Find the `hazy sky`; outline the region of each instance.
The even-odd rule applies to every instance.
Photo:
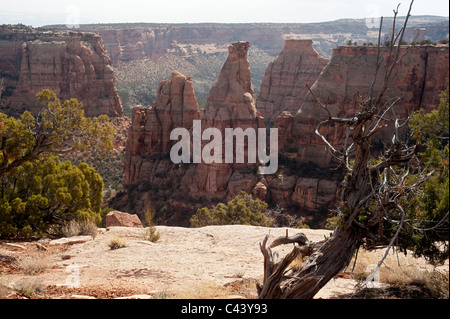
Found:
[[[117,23],[126,22],[188,23],[201,22],[241,23],[254,22],[294,22],[298,23],[328,21],[344,18],[360,18],[386,16],[392,16],[392,10],[400,3],[400,15],[406,15],[410,0],[271,0],[160,0],[156,1],[134,0],[55,0],[0,0],[0,24],[9,23],[22,23],[28,25],[39,26],[47,24]],[[432,15],[449,16],[449,5],[447,0],[416,0],[413,6],[412,15]]]

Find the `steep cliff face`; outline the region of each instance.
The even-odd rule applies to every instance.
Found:
[[[0,100],[4,109],[8,112],[21,112],[24,108],[36,113],[41,108],[35,98],[36,93],[44,89],[52,89],[61,100],[76,98],[83,103],[86,115],[97,115],[104,114],[112,116],[119,116],[123,114],[121,102],[115,86],[114,72],[109,58],[106,54],[101,38],[97,35],[91,33],[71,32],[47,32],[16,30],[10,30],[5,28],[0,30],[0,75],[6,83],[6,89]]]
[[[424,46],[412,47],[395,70],[384,98],[385,101],[396,98],[401,97],[394,108],[397,118],[406,119],[408,115],[420,108],[424,108],[428,111],[437,107],[439,103],[439,93],[449,85],[449,71],[447,67],[449,63],[449,46]],[[358,112],[360,97],[364,97],[367,93],[374,74],[377,52],[376,47],[352,47],[344,46],[335,49],[331,60],[322,72],[311,89],[317,97],[327,105],[333,116],[344,116],[348,117]],[[293,120],[290,139],[295,146],[295,159],[299,162],[312,162],[322,167],[328,167],[331,162],[331,155],[323,143],[314,132],[319,122],[326,117],[326,113],[318,106],[314,98],[308,93],[304,102],[295,114]],[[321,133],[334,145],[340,145],[345,139],[345,126],[336,125],[321,129]],[[383,62],[374,89],[375,94],[381,90],[384,70]],[[374,141],[390,137],[391,131],[387,129],[374,136]],[[382,58],[387,59],[388,48],[382,48]],[[407,47],[404,47],[400,55],[404,54]]]
[[[286,111],[295,114],[304,101],[305,96],[308,92],[306,85],[312,86],[325,66],[327,65],[328,59],[321,57],[313,47],[311,40],[286,40],[285,45],[283,50],[273,62],[269,64],[262,82],[257,101],[257,108],[268,122],[273,122],[281,112]]]

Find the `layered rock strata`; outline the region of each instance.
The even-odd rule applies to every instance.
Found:
[[[76,98],[83,103],[86,115],[96,115],[105,114],[111,116],[119,116],[123,114],[122,105],[115,84],[114,72],[110,59],[107,55],[101,39],[98,35],[92,33],[72,32],[42,32],[34,30],[16,30],[3,27],[0,31],[0,76],[3,80],[5,88],[2,93],[0,102],[5,110],[12,113],[21,113],[25,108],[36,114],[42,106],[36,101],[36,94],[43,89],[51,89],[62,101],[72,98]]]
[[[195,180],[191,187],[192,193],[218,194],[227,195],[233,197],[238,194],[240,189],[250,192],[257,181],[254,177],[242,183],[242,177],[235,177],[239,173],[238,168],[244,170],[252,169],[252,164],[237,164],[234,157],[233,163],[225,163],[225,128],[240,128],[244,131],[248,128],[252,128],[256,133],[258,128],[264,128],[263,118],[256,109],[253,93],[253,86],[251,82],[250,65],[247,57],[249,42],[236,42],[229,46],[229,54],[217,79],[210,90],[202,118],[202,129],[215,127],[220,130],[222,138],[222,163],[201,163]],[[245,151],[244,158],[248,158],[247,143],[244,147]],[[240,187],[233,186],[233,182],[242,184]],[[204,140],[203,145],[208,142]]]

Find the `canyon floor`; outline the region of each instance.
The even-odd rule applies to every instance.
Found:
[[[85,298],[111,299],[116,298],[142,299],[147,298],[176,298],[183,299],[220,298],[225,299],[256,298],[256,283],[261,283],[263,276],[263,257],[258,246],[266,234],[270,235],[269,243],[275,238],[286,234],[286,228],[271,228],[237,225],[228,226],[210,226],[199,228],[190,228],[157,226],[161,238],[155,243],[144,240],[145,229],[122,227],[111,227],[107,229],[100,229],[95,237],[81,236],[51,240],[21,242],[4,241],[0,242],[0,298],[12,299],[29,298],[62,299]],[[356,292],[355,272],[370,272],[370,266],[377,263],[383,254],[384,250],[372,252],[361,252],[353,272],[349,269],[328,283],[315,297],[324,299],[351,298]],[[390,263],[413,269],[431,269],[424,260],[401,254],[391,254],[382,268],[381,273],[389,269]],[[302,231],[312,241],[319,241],[330,234],[329,230],[289,229],[289,236]],[[112,249],[108,246],[113,239],[121,239],[126,246],[122,248]],[[30,263],[35,266],[42,264],[43,271],[33,274],[25,269]],[[291,244],[274,248],[283,256],[292,249]],[[448,262],[444,268],[448,273]]]

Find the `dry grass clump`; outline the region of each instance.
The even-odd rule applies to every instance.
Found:
[[[353,277],[358,281],[357,288],[359,294],[373,298],[424,298],[445,299],[449,299],[449,275],[448,271],[438,271],[428,264],[422,259],[415,258],[411,255],[397,254],[391,253],[385,260],[379,271],[380,289],[371,289],[367,290],[366,281],[367,277],[371,274],[381,258],[382,257],[374,252],[360,251],[355,265],[353,260],[348,269],[350,271],[354,263]]]
[[[72,219],[74,220],[71,220],[66,224],[62,226],[61,231],[64,237],[70,237],[82,235],[91,235],[94,239],[98,232],[98,230],[97,226],[94,221],[88,220],[78,220]]]
[[[23,279],[22,279],[18,282],[14,284],[14,288],[13,289],[19,293],[21,293],[27,295],[32,295],[36,293],[41,293],[45,291],[45,287],[42,283],[42,282],[35,278],[25,278]]]
[[[160,234],[156,227],[154,223],[154,220],[156,213],[154,210],[150,211],[149,209],[146,209],[145,216],[146,221],[148,227],[147,227],[144,235],[144,239],[152,242],[155,243],[160,239]]]
[[[384,282],[392,286],[402,287],[415,286],[419,288],[432,298],[437,299],[449,299],[449,274],[434,270],[429,271],[427,270],[423,270],[413,267],[409,267],[403,269],[397,268],[385,273],[383,281]]]
[[[51,267],[52,263],[51,256],[46,252],[33,252],[25,256],[20,257],[15,263],[16,268],[21,270],[24,274],[29,275],[33,275],[38,274],[42,272]]]
[[[214,299],[216,298],[225,299],[229,294],[226,287],[213,283],[198,283],[200,284],[192,285],[187,287],[182,291],[175,294],[174,298],[179,299]]]
[[[108,244],[108,245],[112,251],[113,250],[126,247],[128,246],[128,244],[125,238],[122,237],[117,234],[115,234],[110,240]]]

